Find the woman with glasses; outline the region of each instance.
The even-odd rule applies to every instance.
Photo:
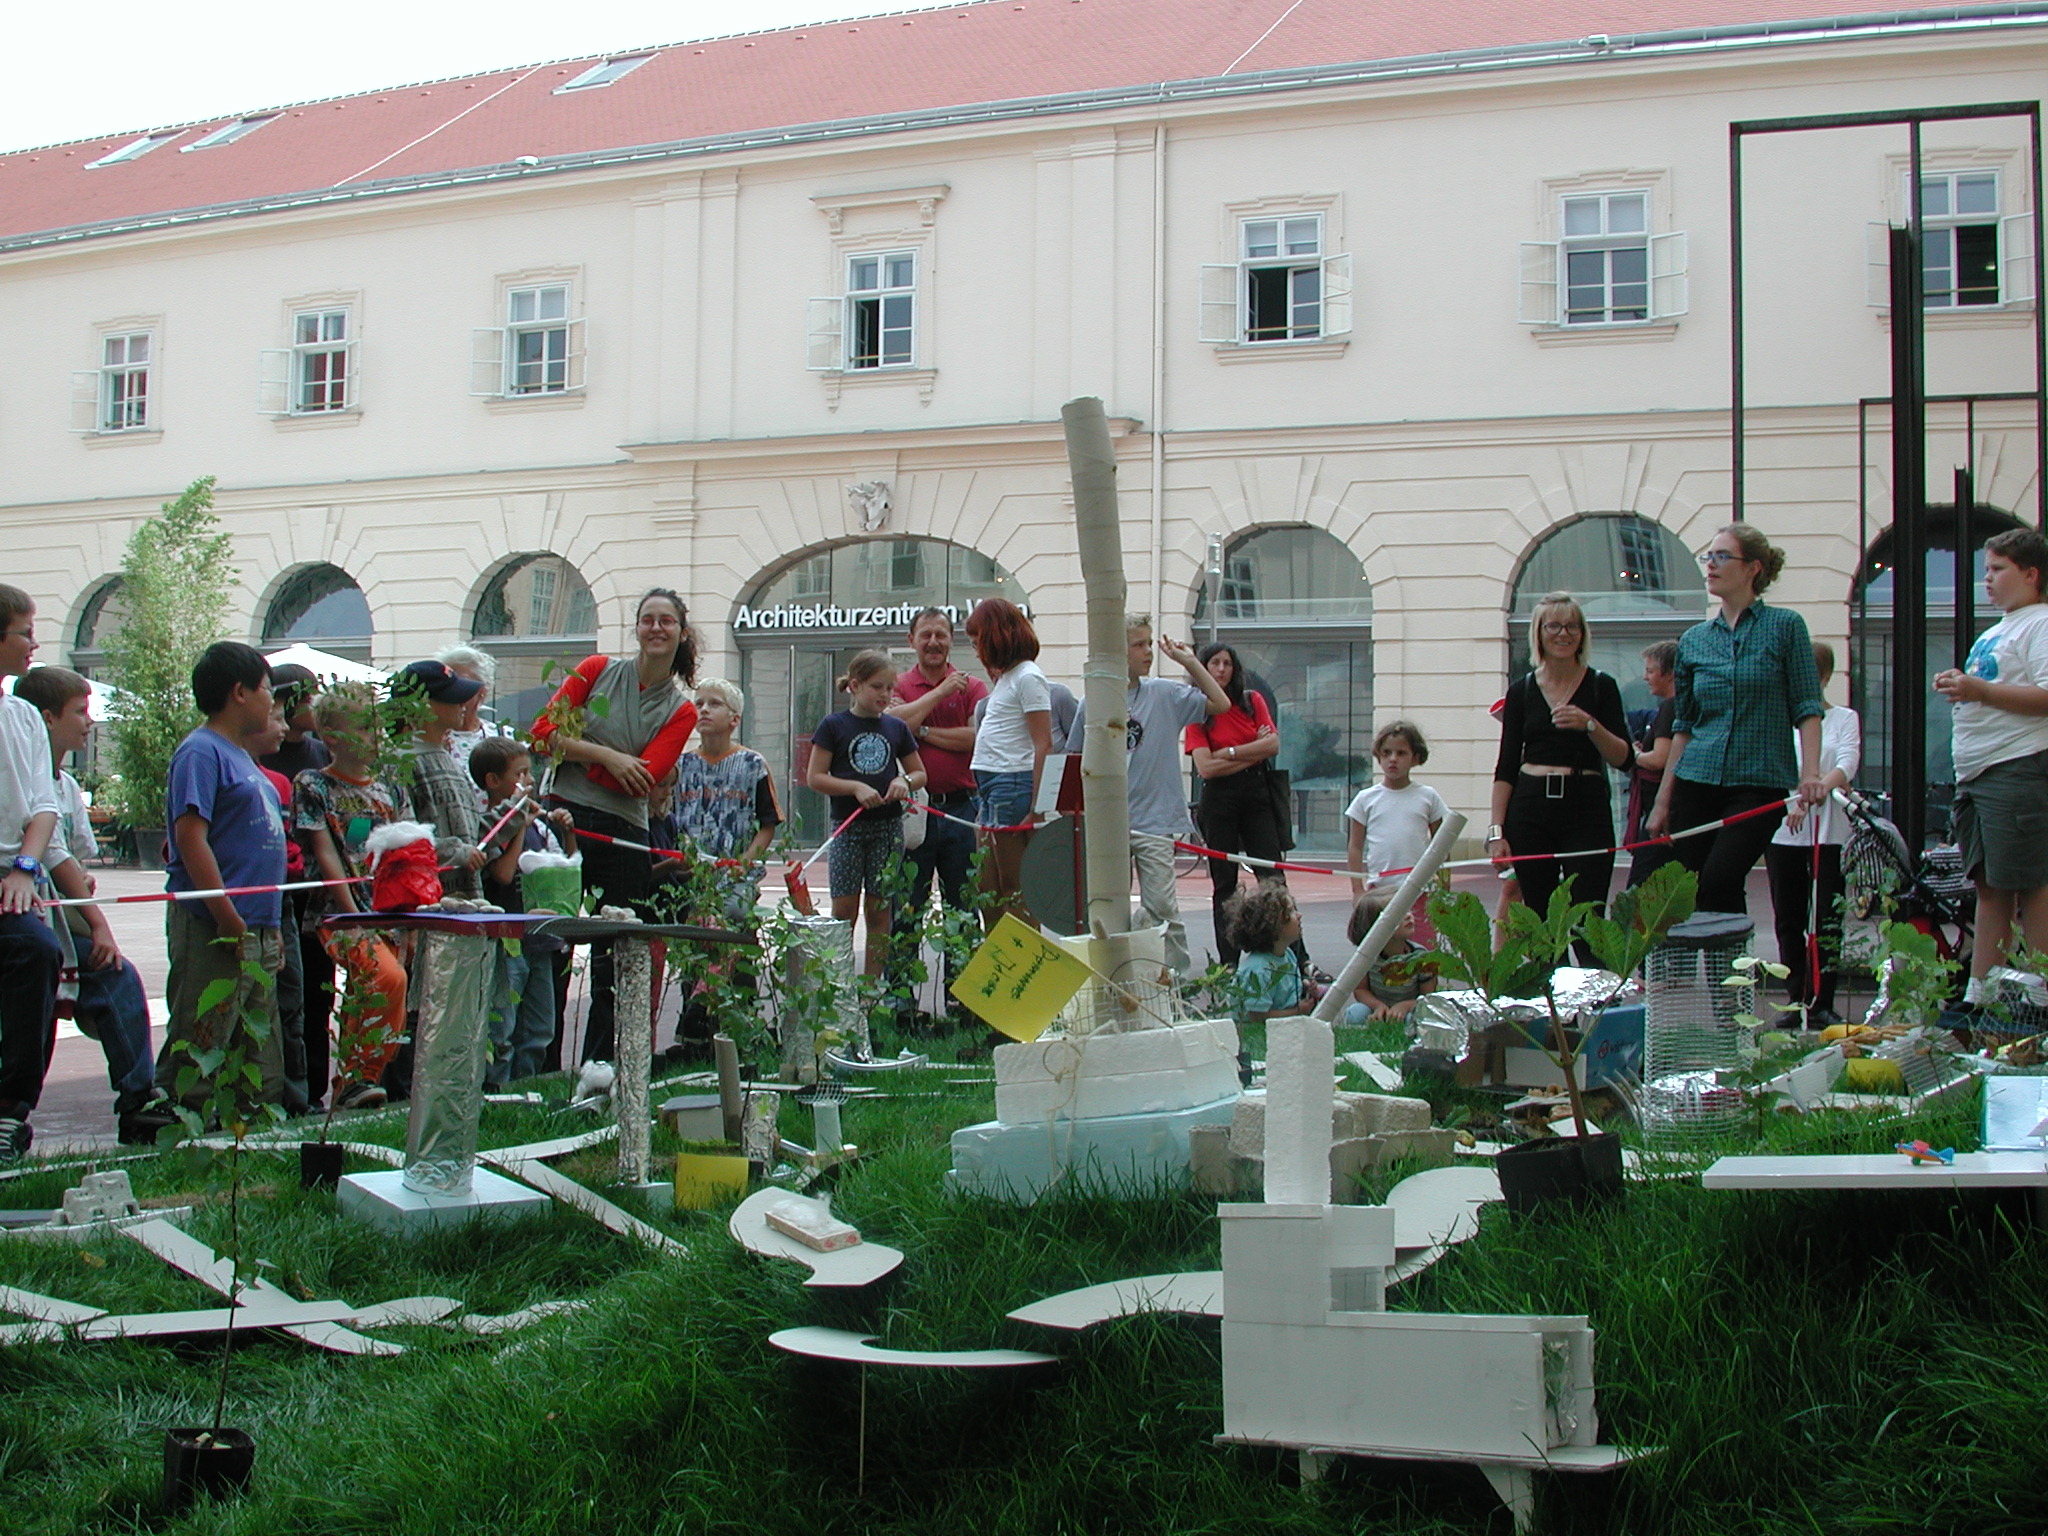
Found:
[[[1531,628],[1536,664],[1533,671],[1511,684],[1503,701],[1501,746],[1494,777],[1488,851],[1498,868],[1515,873],[1524,901],[1541,913],[1559,884],[1572,878],[1574,899],[1604,904],[1612,880],[1614,861],[1608,770],[1627,768],[1633,757],[1619,687],[1613,678],[1587,666],[1588,634],[1582,609],[1568,593],[1554,591],[1537,604]],[[1603,849],[1575,858],[1532,857]],[[1580,960],[1592,963],[1582,947]]]
[[[1752,526],[1736,523],[1723,528],[1700,558],[1709,595],[1719,602],[1719,611],[1680,636],[1674,671],[1676,708],[1665,776],[1645,826],[1653,836],[1757,812],[1716,830],[1676,841],[1677,858],[1699,876],[1698,910],[1746,913],[1746,880],[1784,817],[1783,803],[1796,785],[1801,806],[1817,805],[1825,796],[1818,765],[1824,701],[1810,637],[1803,619],[1790,609],[1768,606],[1760,597],[1782,570],[1785,555]]]
[[[692,693],[697,654],[683,599],[670,589],[653,588],[639,601],[635,619],[636,656],[618,659],[595,654],[578,665],[558,688],[532,729],[534,743],[557,759],[547,804],[568,809],[578,830],[648,845],[648,795],[670,774],[698,721]],[[651,856],[592,838],[581,845],[585,892],[652,917],[645,904],[656,883]],[[614,966],[609,941],[592,945],[590,1004],[582,1059],[611,1061],[614,1054]],[[581,730],[561,729],[574,721]]]

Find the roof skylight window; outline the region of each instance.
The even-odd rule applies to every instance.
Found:
[[[651,52],[614,56],[594,65],[578,76],[556,89],[555,94],[608,86],[656,56]]]
[[[183,129],[157,132],[145,135],[102,156],[84,167],[90,169],[135,160],[179,136]]]
[[[221,146],[235,142],[275,119],[280,114],[268,113],[233,120],[218,127],[194,142],[182,147],[181,153]]]

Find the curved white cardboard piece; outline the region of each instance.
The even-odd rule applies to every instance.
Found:
[[[895,1270],[905,1259],[901,1250],[864,1240],[847,1248],[826,1252],[818,1251],[767,1225],[766,1211],[771,1206],[795,1200],[824,1209],[823,1203],[772,1186],[748,1196],[734,1210],[727,1223],[730,1234],[741,1246],[764,1256],[789,1259],[808,1266],[814,1272],[804,1283],[807,1288],[865,1287]]]
[[[770,1344],[787,1352],[809,1357],[859,1364],[954,1369],[1000,1368],[1058,1363],[1057,1357],[1025,1351],[1003,1350],[917,1352],[877,1348],[872,1343],[873,1336],[820,1327],[801,1327],[779,1331],[769,1336]]]
[[[1118,1318],[1146,1313],[1169,1313],[1220,1317],[1223,1313],[1223,1278],[1220,1271],[1161,1274],[1103,1283],[1045,1298],[1008,1312],[1009,1319],[1041,1327],[1078,1331]]]
[[[1477,1233],[1479,1206],[1504,1199],[1496,1170],[1490,1166],[1453,1166],[1423,1171],[1404,1179],[1387,1194],[1385,1203],[1396,1211],[1395,1249],[1442,1248],[1464,1241]]]

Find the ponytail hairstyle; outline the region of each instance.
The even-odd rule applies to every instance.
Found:
[[[1759,529],[1747,523],[1732,523],[1719,531],[1735,539],[1742,558],[1760,566],[1753,583],[1753,592],[1760,596],[1782,571],[1785,559],[1784,551],[1771,543]]]
[[[669,588],[655,587],[649,589],[636,604],[635,615],[637,621],[648,602],[657,599],[665,601],[674,608],[680,623],[680,634],[671,665],[671,674],[688,686],[694,686],[698,655],[697,640],[690,626],[687,606],[677,592]]]
[[[835,682],[838,691],[849,694],[882,671],[894,674],[896,668],[888,653],[874,648],[857,653],[849,663],[846,673]]]

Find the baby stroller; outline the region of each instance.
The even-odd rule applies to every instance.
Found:
[[[1975,886],[1961,866],[1961,852],[1951,844],[1928,849],[1918,861],[1912,857],[1897,826],[1880,812],[1881,799],[1838,790],[1851,828],[1842,859],[1853,913],[1868,917],[1889,902],[1893,918],[1931,935],[1943,959],[1969,963],[1975,910]]]

